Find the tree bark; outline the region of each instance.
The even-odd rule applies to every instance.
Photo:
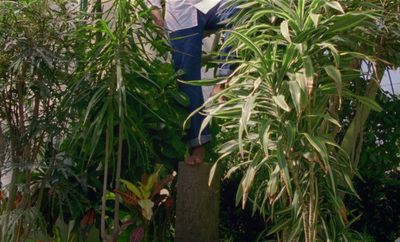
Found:
[[[183,162],[179,162],[178,179],[178,187],[176,211],[176,233],[175,242],[185,242],[189,241],[194,242],[218,241],[219,207],[220,181],[222,169],[218,165],[213,179],[210,186],[208,186],[208,181],[211,169],[214,164],[208,163],[197,164],[193,166],[190,166]]]

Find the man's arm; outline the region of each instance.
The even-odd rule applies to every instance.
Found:
[[[151,13],[155,19],[154,22],[155,25],[162,28],[164,25],[164,23],[162,15],[162,7],[160,1],[161,0],[144,0],[145,3],[148,8],[151,9]],[[160,29],[157,30],[161,33],[162,33],[162,30]]]
[[[151,12],[155,19],[154,24],[159,27],[163,27],[164,23],[162,15],[161,11],[162,12],[160,8],[154,8],[156,9],[152,9]]]

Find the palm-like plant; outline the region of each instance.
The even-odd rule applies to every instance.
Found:
[[[227,141],[221,145],[218,151],[223,159],[227,157],[235,161],[227,175],[241,167],[246,167],[237,195],[237,203],[242,202],[244,208],[249,198],[253,205],[253,209],[262,213],[266,220],[272,222],[272,227],[268,230],[268,234],[276,234],[279,240],[286,241],[298,240],[313,241],[317,239],[336,240],[343,236],[351,223],[348,219],[345,206],[340,193],[345,192],[356,196],[350,177],[357,172],[352,165],[348,156],[335,141],[333,136],[341,126],[337,116],[331,111],[340,109],[343,96],[350,100],[357,100],[378,112],[381,108],[372,100],[350,92],[348,83],[360,76],[360,70],[351,68],[350,63],[355,59],[376,60],[359,51],[348,30],[354,30],[365,25],[371,26],[368,20],[376,18],[370,11],[345,12],[341,4],[335,1],[306,0],[292,1],[277,0],[269,1],[258,0],[247,2],[241,6],[247,10],[236,16],[232,22],[236,24],[226,45],[232,45],[237,58],[228,62],[238,66],[234,74],[227,78],[227,87],[224,91],[209,99],[210,104],[222,95],[227,97],[228,101],[222,104],[214,104],[207,109],[207,117],[204,124],[212,118],[221,118]],[[362,44],[371,44],[359,36],[355,36]],[[256,186],[254,192],[249,196],[252,186]]]
[[[159,135],[170,131],[170,136],[161,142],[166,144],[168,140],[172,140],[172,147],[161,147],[165,150],[177,148],[181,145],[180,136],[183,119],[183,114],[180,108],[172,108],[169,104],[177,100],[184,104],[188,100],[173,88],[175,78],[171,64],[164,62],[167,57],[168,47],[160,38],[152,23],[151,16],[143,1],[113,1],[108,9],[87,21],[87,27],[80,30],[81,34],[88,37],[87,43],[82,45],[82,52],[86,61],[83,65],[79,64],[81,74],[77,80],[70,88],[70,94],[64,102],[77,117],[72,141],[68,149],[81,151],[85,158],[81,168],[84,172],[93,163],[101,162],[103,171],[103,195],[101,213],[101,233],[102,239],[111,239],[106,233],[106,196],[110,191],[110,186],[118,189],[120,185],[120,178],[132,175],[140,175],[150,170],[150,163],[158,157],[153,148],[157,139],[166,138]],[[117,232],[119,225],[119,196],[115,196],[114,224],[108,228]],[[111,185],[110,177],[115,178],[115,186]],[[154,132],[155,129],[159,134],[151,136],[149,132]],[[159,53],[157,57],[151,54],[155,50]],[[108,175],[111,168],[116,175]],[[184,151],[177,151],[176,154],[183,154]]]
[[[67,206],[74,215],[69,218],[78,220],[85,208],[92,219],[99,210],[97,196],[91,196],[92,202],[82,198],[89,192],[103,192],[102,225],[103,238],[107,239],[105,221],[106,195],[119,186],[119,178],[113,188],[109,178],[117,178],[148,171],[152,161],[159,157],[175,158],[184,153],[185,145],[180,139],[185,112],[181,107],[172,108],[169,104],[179,101],[184,105],[187,99],[176,90],[172,65],[162,62],[168,49],[152,27],[151,16],[142,1],[115,1],[107,11],[94,14],[80,12],[69,2],[36,1],[32,3],[2,1],[0,11],[1,45],[0,70],[1,77],[0,136],[2,172],[4,165],[14,173],[8,190],[8,204],[2,216],[3,240],[16,239],[23,231],[27,237],[30,231],[37,232],[39,214],[44,204],[51,208],[50,214],[57,217]],[[25,174],[21,201],[16,211],[13,206],[17,195],[19,178]],[[117,229],[119,224],[118,196],[115,202],[115,226],[109,226],[110,230]],[[153,146],[163,147],[163,152],[154,152]],[[149,53],[155,49],[160,55],[156,58]],[[57,196],[47,196],[46,191],[53,192]],[[103,179],[103,190],[99,184],[98,179]],[[108,170],[115,170],[115,175],[109,175]],[[79,182],[71,186],[71,180]],[[50,200],[41,203],[46,197]]]
[[[15,241],[22,236],[27,237],[33,234],[39,234],[40,225],[44,224],[44,219],[40,212],[45,190],[49,178],[57,166],[62,166],[63,162],[59,155],[60,145],[68,132],[70,121],[61,110],[61,102],[66,86],[71,78],[70,70],[73,68],[68,60],[75,59],[74,53],[68,51],[72,46],[70,33],[74,26],[72,13],[65,8],[65,2],[47,2],[41,1],[27,2],[21,1],[17,2],[1,1],[0,6],[0,93],[0,116],[1,170],[11,175],[11,181],[7,189],[8,206],[2,208],[1,220],[2,224],[1,241]],[[21,199],[16,203],[17,194],[21,194]],[[41,231],[45,231],[42,225]]]

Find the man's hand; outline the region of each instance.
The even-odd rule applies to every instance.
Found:
[[[151,14],[154,16],[155,20],[153,22],[155,25],[159,27],[160,28],[156,28],[156,30],[160,33],[158,34],[163,35],[162,27],[164,26],[164,23],[161,12],[161,9],[156,8],[156,9],[151,10]]]

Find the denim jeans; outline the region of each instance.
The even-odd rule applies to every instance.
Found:
[[[204,31],[211,30],[217,30],[222,28],[226,29],[230,27],[219,23],[237,13],[238,9],[233,6],[226,8],[223,5],[230,0],[223,0],[213,8],[206,14],[198,11],[198,26],[192,28],[176,31],[170,34],[171,42],[173,50],[173,58],[175,69],[175,71],[182,70],[185,72],[177,78],[184,81],[201,80],[201,75],[202,41]],[[188,133],[189,144],[192,148],[211,141],[211,137],[210,130],[208,126],[200,133],[200,128],[204,118],[203,114],[197,113],[191,117],[191,124]],[[200,107],[204,102],[202,94],[202,90],[200,86],[194,86],[186,83],[178,82],[179,87],[190,99],[190,104],[185,109],[190,113]],[[220,75],[230,75],[229,67],[230,66],[224,65],[223,70]],[[228,53],[229,49],[224,49],[222,53]]]

